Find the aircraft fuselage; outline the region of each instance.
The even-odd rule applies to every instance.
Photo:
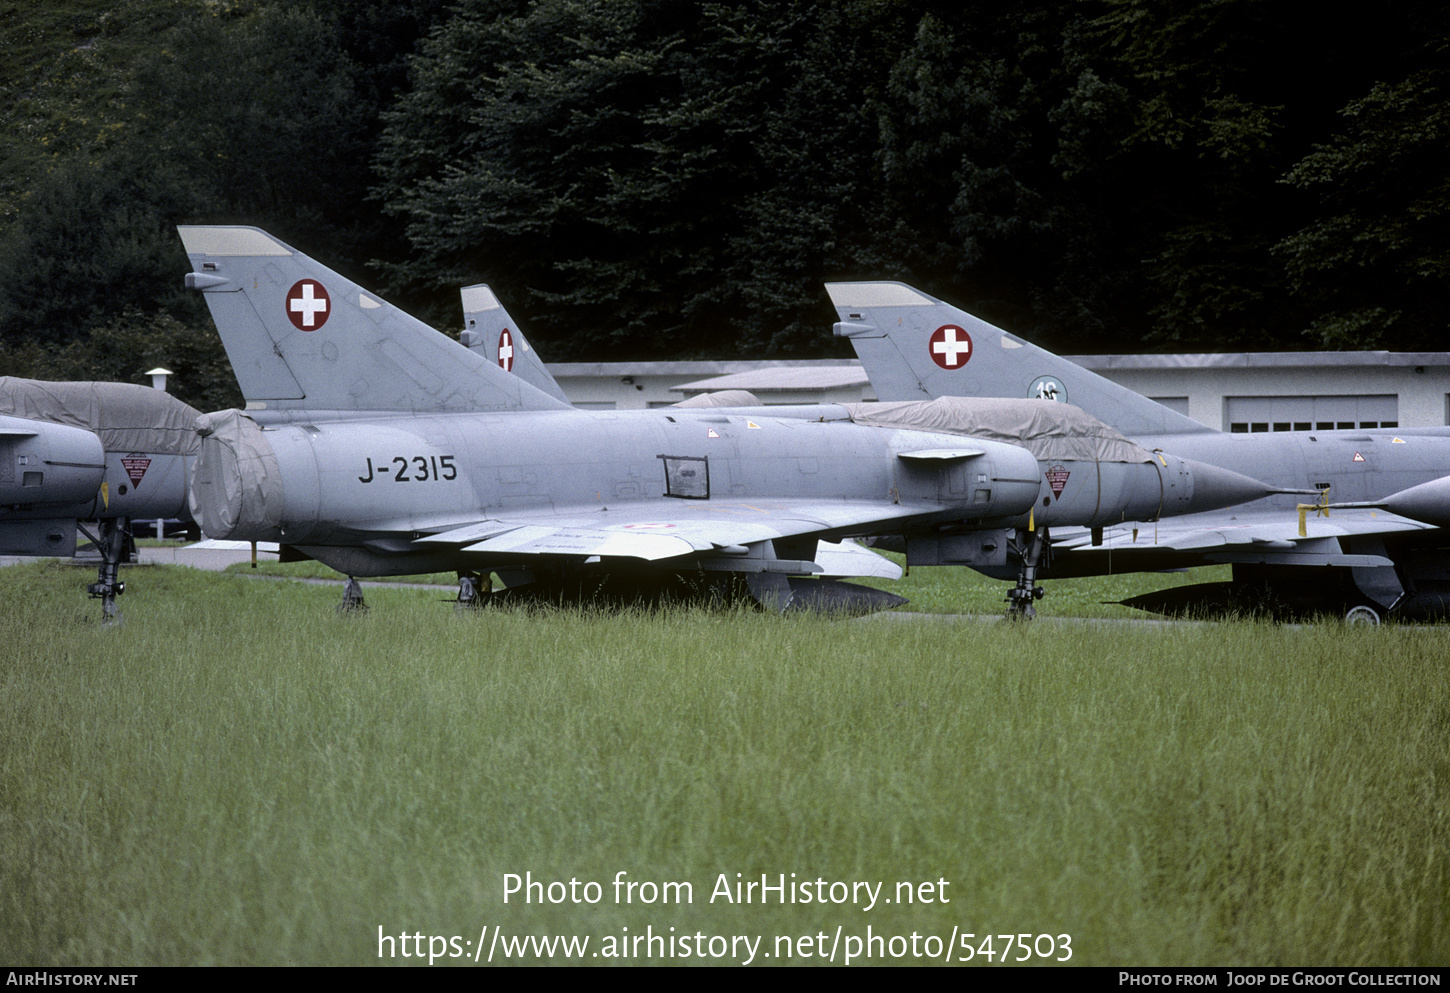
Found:
[[[1249,434],[1190,434],[1135,438],[1148,449],[1158,448],[1213,465],[1231,467],[1277,487],[1327,490],[1331,502],[1362,501],[1377,499],[1450,473],[1450,432],[1445,429],[1369,429],[1357,431],[1288,432]],[[1259,506],[1281,505],[1290,508],[1305,497],[1276,496],[1267,498]]]
[[[636,532],[649,530],[639,517],[642,504],[658,507],[658,529],[667,535],[678,514],[714,515],[769,525],[779,513],[817,521],[811,532],[827,538],[880,533],[883,521],[900,530],[941,527],[1001,528],[1146,520],[1196,510],[1219,473],[1172,456],[1139,463],[1056,461],[1044,465],[1023,447],[985,439],[857,425],[831,407],[785,417],[685,410],[418,415],[297,421],[293,414],[261,427],[237,417],[239,437],[224,432],[205,438],[194,481],[193,508],[210,537],[277,541],[300,547],[353,546],[372,535],[376,560],[356,571],[363,576],[418,568],[416,538],[460,521],[548,515],[565,526],[609,528],[612,513]],[[1250,499],[1263,491],[1254,484],[1229,501]],[[841,506],[869,508],[834,519]],[[770,501],[789,501],[789,509],[773,508]],[[232,449],[241,446],[251,453],[239,459]]]

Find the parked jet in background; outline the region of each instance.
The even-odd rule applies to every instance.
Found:
[[[180,227],[193,268],[187,286],[204,292],[248,407],[207,416],[190,494],[192,509],[209,537],[275,541],[353,577],[452,569],[460,574],[460,599],[470,598],[476,577],[489,572],[556,584],[609,575],[739,576],[758,601],[777,608],[821,593],[802,585],[821,570],[815,561],[818,541],[890,531],[930,537],[1009,529],[1027,536],[1034,522],[1084,525],[1182,514],[1257,498],[1269,488],[1237,473],[1145,451],[1088,418],[1074,414],[1072,428],[1030,438],[1023,404],[984,404],[929,431],[906,411],[895,426],[877,426],[845,407],[580,411],[531,386],[255,227]]]
[[[475,284],[461,289],[465,328],[460,341],[466,347],[479,353],[505,371],[513,373],[537,389],[566,403],[568,399],[542,361],[491,289],[487,284]]]
[[[507,372],[511,372],[541,391],[569,403],[569,399],[496,296],[487,284],[475,284],[461,290],[465,329],[460,339],[461,343]],[[725,390],[697,395],[667,406],[689,408],[714,407],[762,407],[758,398],[745,390]]]
[[[1071,403],[1120,430],[1150,450],[1162,450],[1246,473],[1289,492],[1319,491],[1322,505],[1300,518],[1293,499],[1272,497],[1232,510],[1187,516],[1147,531],[1129,527],[1056,533],[1049,574],[1062,576],[1175,569],[1204,564],[1232,564],[1233,583],[1184,588],[1137,599],[1132,605],[1154,610],[1221,606],[1250,607],[1268,598],[1288,613],[1336,612],[1368,620],[1388,614],[1423,616],[1450,610],[1450,542],[1439,528],[1450,516],[1450,429],[1410,429],[1231,434],[1216,431],[904,284],[892,282],[829,283],[827,289],[840,317],[834,332],[850,340],[882,401],[949,396],[1036,398]],[[1010,563],[976,561],[964,554],[956,560],[996,576],[1010,571]]]
[[[89,534],[101,556],[100,574],[89,592],[102,600],[106,620],[116,620],[114,597],[125,590],[117,575],[127,520],[139,518],[189,518],[186,494],[188,469],[200,447],[193,423],[200,412],[160,390],[129,384],[86,382],[50,382],[0,376],[0,555],[74,556],[79,522],[99,521],[97,535]]]

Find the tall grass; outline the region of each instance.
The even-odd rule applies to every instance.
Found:
[[[337,589],[159,568],[128,570],[124,626],[101,630],[78,571],[29,565],[0,571],[0,961],[42,964],[363,964],[378,961],[378,932],[476,937],[485,924],[516,934],[627,934],[764,935],[767,952],[777,935],[953,933],[1071,934],[1072,964],[1434,964],[1450,959],[1450,878],[1445,855],[1450,794],[1450,710],[1444,629],[1398,627],[923,623],[726,612],[451,611],[439,591],[371,590],[367,615],[336,617]],[[708,902],[718,877],[885,882],[947,881],[946,902],[860,906]],[[502,902],[505,873],[602,883],[597,904]],[[690,881],[691,904],[616,904],[610,883],[621,870],[629,881]]]

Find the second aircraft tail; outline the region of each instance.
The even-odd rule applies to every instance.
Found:
[[[539,390],[567,403],[567,398],[555,379],[491,289],[487,284],[474,284],[461,289],[465,328],[462,343],[502,369],[512,373]]]
[[[1069,402],[1131,437],[1211,432],[1212,429],[1082,367],[1013,336],[961,310],[900,282],[829,283],[826,287],[839,316],[835,334],[850,339],[880,400],[919,400],[946,396],[1032,398]]]

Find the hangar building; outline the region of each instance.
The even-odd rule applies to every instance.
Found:
[[[1283,352],[1153,355],[1067,355],[1071,361],[1214,428],[1234,432],[1442,426],[1450,424],[1450,352]],[[767,404],[867,401],[877,399],[863,370],[855,359],[787,361],[682,361],[548,364],[549,368],[575,406],[594,409],[625,409],[664,406],[699,393],[730,389],[747,389]]]

